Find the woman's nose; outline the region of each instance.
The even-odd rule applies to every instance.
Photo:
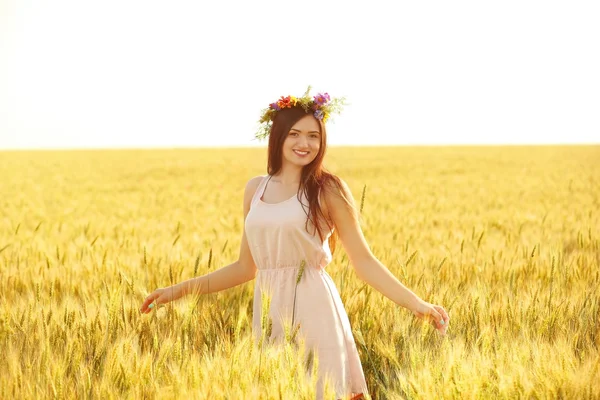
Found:
[[[306,137],[300,136],[298,140],[300,146],[304,147],[302,148],[307,148],[308,146],[309,141],[308,140]]]

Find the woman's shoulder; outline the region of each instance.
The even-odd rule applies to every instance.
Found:
[[[247,197],[252,198],[262,181],[267,175],[258,175],[249,179],[245,187],[245,197]]]
[[[342,178],[336,175],[329,173],[322,183],[321,189],[319,192],[319,201],[323,213],[331,222],[332,218],[331,210],[341,206],[345,203],[344,199],[347,199],[349,191],[348,186]]]
[[[269,175],[258,175],[249,179],[247,183],[246,182],[246,187],[255,189],[259,186],[263,179],[264,179]]]
[[[351,193],[348,184],[340,177],[334,174],[329,174],[323,183],[322,191],[322,195],[327,198],[336,197],[347,197]]]
[[[248,215],[247,214],[251,207],[252,200],[258,188],[265,176],[261,176],[259,175],[249,179],[245,186],[243,203],[244,201],[244,215]]]

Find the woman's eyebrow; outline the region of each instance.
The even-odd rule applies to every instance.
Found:
[[[294,128],[291,128],[290,131],[295,131],[300,132],[302,131]],[[318,131],[309,131],[309,133],[316,133],[320,134],[320,132]]]

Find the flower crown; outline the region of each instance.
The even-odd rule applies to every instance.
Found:
[[[268,137],[270,133],[273,121],[279,111],[286,108],[301,107],[307,114],[311,111],[315,118],[322,120],[324,124],[330,117],[332,113],[340,113],[345,103],[345,98],[337,98],[331,99],[328,93],[320,93],[311,97],[309,94],[311,87],[309,86],[303,96],[298,98],[293,96],[282,97],[277,101],[270,104],[268,108],[262,110],[262,114],[259,122],[260,126],[256,134],[256,138],[260,140]]]

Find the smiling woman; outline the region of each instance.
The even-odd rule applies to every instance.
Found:
[[[330,262],[339,236],[358,276],[397,304],[411,310],[415,316],[429,320],[442,335],[446,334],[449,318],[443,307],[425,302],[403,285],[374,257],[362,233],[354,200],[347,184],[322,166],[327,146],[326,120],[339,104],[325,93],[309,98],[307,92],[303,98],[283,97],[264,112],[261,121],[266,124],[258,136],[268,135],[268,152],[267,175],[254,177],[247,183],[244,196],[244,229],[239,261],[212,273],[183,282],[165,289],[158,289],[147,297],[141,307],[141,312],[150,312],[149,304],[162,304],[191,293],[202,294],[223,290],[256,278],[253,307],[252,330],[260,347],[265,336],[273,344],[290,340],[289,331],[303,341],[310,357],[311,352],[318,355],[317,399],[323,399],[327,378],[332,382],[337,399],[359,399],[369,395],[365,377],[349,319],[335,284],[325,269]]]
[[[315,144],[320,147],[320,134],[319,127],[312,127],[314,119],[309,116],[307,116],[300,119],[290,130],[288,137],[292,137],[297,139],[296,142],[297,144],[293,147],[293,151],[299,156],[304,157],[310,154],[310,148],[306,145]],[[306,137],[301,143],[300,141],[302,136]],[[301,129],[306,126],[306,131]]]
[[[315,159],[320,148],[321,137],[320,130],[320,126],[317,120],[312,115],[306,115],[298,120],[290,130],[284,142],[283,154],[289,162],[295,163],[295,158],[290,156],[296,156],[303,160],[302,165],[306,165]]]

